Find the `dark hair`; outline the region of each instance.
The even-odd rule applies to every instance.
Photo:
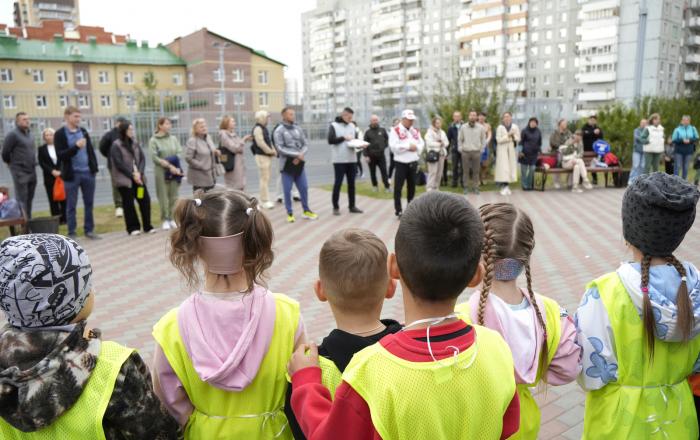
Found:
[[[345,107],[343,110],[343,112],[350,113],[350,114],[354,114],[354,111],[349,107]]]
[[[487,117],[487,114],[484,112],[479,112],[478,114],[481,116]]]
[[[405,211],[395,237],[395,252],[402,279],[414,297],[433,302],[456,299],[467,286],[477,272],[483,246],[484,234],[483,224],[476,209],[463,197],[441,192],[430,192],[414,200]]]
[[[205,193],[199,190],[194,197],[202,202],[199,207],[193,198],[180,199],[176,206],[174,216],[179,228],[174,230],[170,238],[171,249],[169,261],[181,272],[191,288],[196,288],[200,281],[196,266],[199,256],[199,237],[225,237],[243,232],[243,244],[244,252],[243,267],[248,283],[248,291],[252,291],[255,284],[264,285],[264,273],[273,263],[274,255],[272,248],[273,234],[272,226],[266,215],[258,209],[257,198],[251,197],[240,191],[228,190],[213,190]],[[252,208],[251,214],[247,215],[248,208]]]
[[[539,122],[537,118],[536,117],[532,117],[528,120],[528,124],[529,126],[530,122],[534,121],[538,126],[539,124]]]
[[[287,111],[292,110],[293,110],[292,107],[288,106],[285,106],[281,111],[281,115],[284,115]]]
[[[132,122],[126,120],[117,126],[118,139],[121,141],[123,146],[133,152],[131,149],[133,144],[134,140],[130,138],[127,134],[129,127],[133,126]]]
[[[160,127],[167,121],[172,122],[170,118],[166,117],[160,117],[157,122],[156,132],[157,134],[160,130]],[[126,121],[125,119],[124,121]]]
[[[597,121],[597,115],[593,114],[594,115],[590,115],[589,118],[590,119],[596,119]]]
[[[537,303],[532,285],[530,258],[535,246],[534,229],[530,218],[526,213],[510,203],[483,204],[479,209],[485,232],[485,243],[483,252],[486,268],[480,294],[477,316],[477,323],[483,326],[486,301],[490,291],[493,278],[494,266],[496,261],[508,258],[515,259],[525,267],[525,271],[529,301],[533,308],[544,335],[539,360],[539,371],[544,372],[548,358],[548,348],[547,341],[548,335],[545,318]]]
[[[119,125],[123,123],[128,122],[128,119],[126,117],[122,116],[118,116],[115,121],[116,121],[116,125]]]
[[[21,117],[22,116],[26,116],[27,114],[26,112],[22,111],[18,112],[15,116],[15,121]]]

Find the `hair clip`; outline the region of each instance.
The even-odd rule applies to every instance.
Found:
[[[246,212],[247,215],[250,216],[252,215],[254,211],[252,207],[248,207],[245,212]]]
[[[193,200],[195,204],[197,207],[201,207],[202,203],[202,200],[198,198],[197,198]]]
[[[687,284],[687,278],[686,276],[682,276],[681,278],[681,282],[686,282]]]
[[[649,292],[649,288],[647,287],[642,287],[641,290],[643,293],[648,294]]]

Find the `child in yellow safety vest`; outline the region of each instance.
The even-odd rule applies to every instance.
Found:
[[[154,360],[154,388],[172,414],[185,428],[185,439],[205,439],[292,438],[283,409],[287,386],[286,364],[295,347],[306,340],[298,303],[281,294],[274,294],[265,287],[263,275],[273,262],[272,240],[273,234],[272,225],[264,213],[260,211],[257,200],[239,191],[211,191],[206,193],[198,192],[193,199],[180,199],[174,214],[178,226],[171,238],[170,260],[196,291],[179,306],[162,317],[152,331],[157,343]],[[199,267],[203,269],[204,275],[200,289]]]
[[[694,223],[700,191],[680,178],[660,173],[640,176],[626,190],[622,203],[622,219],[623,235],[632,255],[632,261],[621,264],[617,270],[589,283],[576,315],[579,344],[582,348],[582,371],[578,382],[587,391],[583,439],[698,439],[698,425],[693,397],[687,378],[700,370],[700,279],[697,268],[691,262],[681,262],[673,255]]]
[[[334,233],[323,245],[319,257],[319,277],[314,286],[317,298],[323,302],[328,302],[335,319],[337,326],[322,342],[318,349],[323,384],[329,389],[331,397],[335,396],[335,391],[342,381],[341,376],[355,353],[377,342],[387,335],[400,331],[402,327],[397,321],[390,319],[380,319],[384,300],[393,298],[397,282],[389,277],[387,266],[388,253],[385,245],[376,235],[369,231],[358,229],[348,229]],[[292,386],[287,390],[287,400],[285,409],[295,440],[306,439],[293,412],[291,404]]]
[[[550,385],[563,385],[574,381],[580,371],[580,348],[576,343],[576,330],[573,321],[555,300],[534,293],[532,286],[530,259],[535,243],[534,229],[528,214],[508,202],[481,206],[480,213],[485,229],[485,244],[483,255],[486,266],[486,271],[481,289],[473,293],[469,301],[458,305],[455,309],[466,319],[497,331],[507,342],[513,354],[516,380],[520,403],[520,430],[514,438],[536,440],[540,427],[540,411],[529,389],[542,381]],[[524,272],[528,287],[522,288],[517,285],[517,279]]]
[[[514,377],[512,356],[506,343],[497,333],[484,327],[467,324],[453,312],[457,298],[467,286],[476,286],[482,279],[484,268],[480,262],[484,236],[483,225],[476,210],[465,198],[446,193],[430,192],[413,201],[404,212],[395,239],[395,254],[388,256],[389,275],[401,283],[406,324],[403,331],[385,337],[354,355],[343,373],[334,398],[323,384],[316,345],[298,347],[290,361],[289,370],[293,385],[292,406],[307,438],[340,440],[375,439],[467,439],[494,440],[509,437],[519,429],[519,406]]]
[[[153,391],[147,366],[137,352],[113,342],[100,340],[100,330],[88,328],[86,321],[93,309],[92,268],[87,253],[73,240],[55,234],[36,234],[8,238],[0,244],[0,306],[8,321],[0,330],[0,438],[4,440],[111,439],[179,439],[181,434],[180,427],[161,404]]]

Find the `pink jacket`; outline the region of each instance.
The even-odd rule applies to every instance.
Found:
[[[551,385],[563,385],[574,381],[581,370],[580,361],[581,348],[576,344],[576,329],[572,319],[565,310],[561,308],[561,334],[560,341],[554,356],[544,377],[547,383]],[[499,316],[492,304],[493,298],[489,294],[484,312],[484,326],[494,330],[501,334],[510,347],[516,347],[521,344],[536,344],[536,354],[531,362],[525,363],[514,362],[516,383],[534,383],[536,379],[539,358],[544,335],[541,326],[535,325],[536,331],[534,340],[517,340],[507,333],[506,316]],[[469,299],[471,321],[476,324],[480,291],[475,291]],[[537,318],[533,307],[527,307],[535,323]],[[540,310],[544,314],[544,305],[541,300],[537,301]],[[523,291],[524,296],[529,301],[527,293]]]

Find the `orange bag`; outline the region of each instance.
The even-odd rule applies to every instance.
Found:
[[[64,182],[61,177],[56,177],[53,187],[53,202],[61,202],[66,200],[66,195]]]

